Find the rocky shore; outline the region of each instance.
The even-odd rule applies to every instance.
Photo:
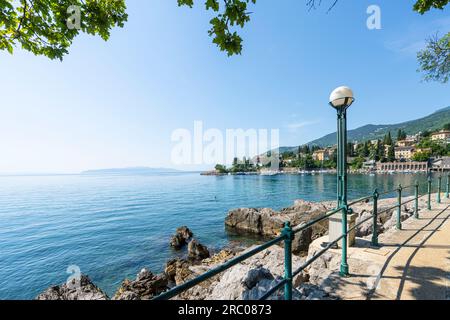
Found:
[[[150,299],[172,288],[200,275],[242,253],[242,249],[236,248],[226,249],[213,254],[195,239],[193,232],[186,227],[179,227],[169,244],[178,250],[187,245],[187,255],[184,259],[179,258],[168,261],[162,273],[157,275],[146,269],[142,269],[133,280],[125,279],[111,299],[116,300],[143,300]],[[284,249],[279,246],[274,246],[179,295],[176,299],[189,300],[252,300],[257,299],[281,280],[284,273]],[[284,224],[287,220],[294,226],[306,223],[323,215],[335,206],[335,202],[323,202],[317,203],[299,200],[290,207],[277,211],[267,208],[243,208],[231,210],[225,220],[225,225],[235,231],[244,232],[271,238],[279,235]],[[102,290],[92,283],[88,276],[83,275],[78,281],[50,287],[35,299],[42,300],[105,300],[110,299]],[[331,292],[323,289],[317,281],[329,266],[325,255],[294,279],[295,294],[293,299],[336,299]],[[313,241],[328,234],[328,221],[326,220],[296,235],[293,244],[293,265],[297,266],[306,260],[307,256],[312,254],[310,246]],[[395,208],[378,216],[377,230],[382,233],[396,226]],[[363,202],[352,207],[356,216],[356,223],[370,217],[373,203]],[[369,238],[372,232],[372,219],[357,227],[356,236],[362,238]],[[395,205],[396,199],[379,200],[379,212]],[[402,208],[402,220],[406,220],[413,215],[412,202]],[[273,295],[272,299],[282,299],[280,292]]]

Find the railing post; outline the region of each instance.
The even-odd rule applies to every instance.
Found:
[[[450,174],[448,174],[447,177],[446,193],[446,197],[447,199],[450,198]]]
[[[442,184],[442,176],[439,176],[438,179],[438,185],[437,202],[439,204],[441,204],[441,200]]]
[[[396,228],[397,230],[401,230],[402,229],[401,216],[402,195],[402,186],[400,183],[398,190],[398,202],[397,215]]]
[[[429,177],[428,180],[428,202],[427,207],[428,205],[428,210],[432,210],[431,203],[431,194],[432,184],[431,177]]]
[[[379,194],[377,189],[376,189],[373,196],[373,223],[372,242],[372,246],[378,246],[378,232],[377,228],[378,218],[378,202]]]
[[[414,217],[417,219],[419,219],[419,185],[418,181],[416,181],[415,186],[415,202],[414,213]]]
[[[349,274],[349,267],[347,261],[347,254],[348,238],[347,217],[349,212],[349,208],[345,205],[342,209],[342,236],[343,234],[342,243],[342,253],[341,258],[340,275],[344,277],[348,276]]]
[[[285,282],[284,293],[285,300],[292,300],[292,284],[293,280],[292,273],[292,241],[294,237],[293,231],[290,222],[286,222],[283,230],[283,234],[285,238],[284,242],[285,256],[285,274],[284,278]]]

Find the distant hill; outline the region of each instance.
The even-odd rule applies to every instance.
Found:
[[[168,173],[175,173],[184,172],[178,170],[167,168],[160,168],[140,167],[132,167],[128,168],[114,168],[108,169],[90,170],[82,172],[81,174],[90,175],[115,174],[119,175],[120,174],[145,174]]]
[[[416,134],[427,130],[431,131],[440,129],[446,124],[450,122],[450,106],[439,110],[428,116],[418,119],[397,124],[383,125],[377,125],[369,124],[353,130],[348,130],[348,142],[360,142],[370,140],[381,139],[390,131],[394,139],[395,138],[398,130],[401,129],[405,131],[408,135]],[[337,137],[336,132],[310,142],[307,145],[317,145],[321,147],[327,147],[336,144]],[[298,147],[283,147],[279,149],[282,152],[291,151],[295,151]]]

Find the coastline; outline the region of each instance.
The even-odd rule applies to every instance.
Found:
[[[336,169],[324,170],[301,170],[294,168],[288,168],[287,170],[271,171],[245,172],[223,173],[218,172],[214,171],[208,171],[200,172],[200,175],[205,176],[257,176],[255,175],[263,176],[286,175],[306,175],[329,174],[336,174]],[[400,174],[410,174],[427,173],[426,171],[398,170],[394,170],[376,171],[360,169],[356,170],[349,169],[347,173],[352,174],[375,175]]]
[[[131,300],[150,299],[169,289],[203,273],[213,267],[225,262],[243,251],[247,250],[253,246],[225,247],[205,259],[191,260],[186,257],[172,259],[165,264],[164,272],[154,275],[150,270],[142,269],[134,280],[125,279],[112,298],[116,300]],[[250,208],[245,208],[230,210],[224,223],[238,232],[248,232],[254,235],[269,237],[273,237],[280,233],[280,226],[287,220],[291,221],[294,225],[302,223],[312,219],[318,215],[323,214],[335,205],[334,201],[310,202],[298,199],[292,206],[277,211],[267,208],[254,209]],[[327,228],[325,224],[318,229],[314,230],[308,235],[303,235],[294,246],[296,261],[300,262],[303,257],[308,254],[309,247],[313,240],[327,234]],[[82,287],[80,293],[84,299],[110,299],[103,291],[90,281],[87,276],[83,276],[80,283]],[[52,300],[64,298],[81,298],[71,291],[62,285],[50,287],[37,298],[41,300]],[[218,285],[221,281],[219,276],[211,282],[194,290],[189,290],[178,299],[207,299],[208,295],[212,293],[211,288],[213,284]],[[271,249],[268,255],[255,258],[250,264],[252,268],[261,263],[261,259],[265,259],[264,263],[273,264],[272,259],[279,259],[281,247]],[[361,220],[371,209],[371,204],[362,202],[354,211]],[[392,220],[394,209],[383,218],[383,228],[388,229],[395,225]],[[357,236],[369,237],[371,228],[370,223],[366,223],[358,231]],[[239,211],[249,219],[238,219],[241,223],[240,227],[233,226],[233,215]],[[388,198],[380,201],[380,208],[392,206],[397,198]],[[251,229],[251,221],[257,221],[256,216],[261,220],[256,225],[263,225],[264,229]],[[242,275],[239,270],[234,272],[233,279],[228,281],[236,281],[236,274]],[[297,285],[308,282],[303,280],[297,281]],[[84,294],[83,288],[87,288],[88,295]],[[252,211],[253,216],[249,215],[249,210]],[[136,288],[147,288],[143,291]],[[65,292],[62,296],[57,294]]]

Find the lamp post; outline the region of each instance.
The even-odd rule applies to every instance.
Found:
[[[346,277],[349,273],[349,268],[347,262],[347,246],[348,234],[347,217],[349,210],[347,200],[347,120],[347,109],[352,105],[355,100],[351,89],[347,87],[339,87],[332,92],[330,96],[329,103],[337,112],[337,143],[338,147],[337,168],[337,196],[338,208],[342,208],[342,258],[340,270],[340,274]]]

